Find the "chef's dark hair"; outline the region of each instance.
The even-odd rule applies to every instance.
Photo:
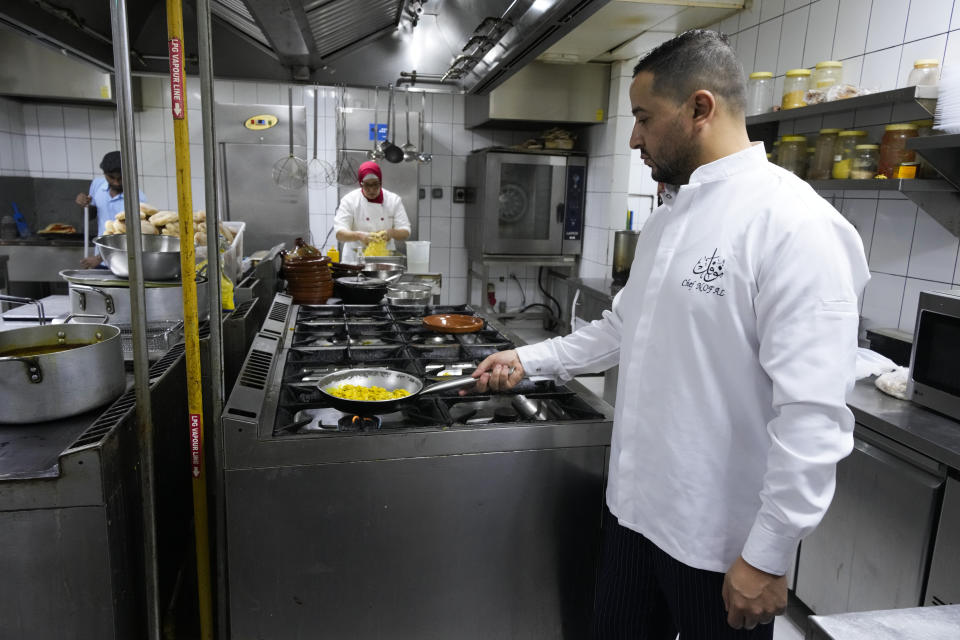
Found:
[[[100,164],[101,171],[106,174],[121,174],[121,155],[119,151],[111,151],[104,156]]]
[[[633,71],[634,77],[641,72],[653,73],[653,87],[656,92],[679,102],[685,101],[694,91],[705,89],[721,97],[727,103],[729,111],[743,113],[746,107],[745,87],[742,67],[724,34],[706,29],[697,29],[687,31],[660,45],[638,62]]]

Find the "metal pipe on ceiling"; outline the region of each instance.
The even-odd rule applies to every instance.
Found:
[[[127,236],[136,409],[137,414],[143,525],[145,606],[147,615],[147,639],[156,640],[160,639],[159,598],[156,517],[154,487],[153,423],[149,387],[149,368],[146,327],[144,280],[142,268],[141,229],[139,223],[139,192],[130,67],[126,0],[110,0],[117,96],[117,116],[124,187],[124,209],[127,222]]]

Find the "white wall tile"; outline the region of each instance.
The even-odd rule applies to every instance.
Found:
[[[907,86],[907,81],[915,60],[925,58],[931,58],[936,59],[942,63],[945,59],[944,55],[946,50],[947,34],[939,35],[915,41],[903,45],[898,78],[896,87]]]
[[[432,122],[428,124],[429,130],[427,133],[431,139],[433,153],[439,155],[450,155],[453,151],[453,144],[452,140],[453,132],[453,124]],[[393,135],[394,142],[397,136]]]
[[[35,135],[25,135],[24,140],[27,164],[26,169],[34,176],[41,176],[43,169],[43,163],[41,154],[40,137]]]
[[[869,265],[871,270],[896,275],[906,276],[911,245],[915,227],[917,206],[910,201],[882,200],[878,204],[876,221],[870,254]]]
[[[234,83],[234,102],[240,104],[258,104],[257,87],[256,83],[248,82],[238,82],[240,81]]]
[[[759,28],[752,27],[738,34],[737,45],[737,56],[744,70],[745,75],[749,75],[751,72],[759,70],[773,70],[773,68],[767,69],[760,69],[755,63]],[[768,64],[765,60],[762,64]]]
[[[189,144],[190,150],[191,178],[196,179],[202,179],[204,174],[203,153],[203,148],[202,144]]]
[[[858,56],[843,60],[843,76],[844,82],[852,84],[855,86],[860,86],[864,56]]]
[[[918,308],[919,296],[922,291],[937,290],[941,290],[950,288],[950,283],[945,283],[911,278],[907,278],[905,286],[898,329],[912,334],[914,332]]]
[[[40,149],[44,172],[68,172],[65,141],[63,137],[40,136]]]
[[[465,233],[465,220],[461,217],[451,217],[450,220],[451,225],[450,234],[450,246],[453,248],[462,248],[466,246]]]
[[[786,0],[785,7],[785,11],[788,12],[806,5],[810,4],[813,0]]]
[[[774,69],[778,68],[778,54],[781,35],[782,18],[777,18],[760,24],[757,48],[756,60],[755,64],[764,66],[764,68]]]
[[[944,64],[941,64],[941,68],[949,61],[950,64],[956,65],[960,64],[960,30],[950,31],[948,35],[947,45],[943,60]],[[960,6],[955,10],[955,14],[960,13]]]
[[[450,257],[450,249],[435,247],[431,239],[429,266],[432,272],[438,272],[444,274],[449,273]]]
[[[851,222],[861,237],[865,255],[870,255],[872,241],[876,219],[877,199],[865,199],[861,200],[845,199],[842,204],[841,209],[842,214]]]
[[[152,107],[159,108],[163,106],[163,102],[162,93],[168,84],[164,82],[165,77],[155,76],[144,76],[140,77],[142,105],[146,108]]]
[[[810,9],[806,6],[783,15],[783,20],[778,57],[777,74],[782,74],[790,69],[802,66],[805,47],[804,42],[808,24]]]
[[[909,11],[904,41],[908,42],[946,32],[955,0],[918,0],[912,2]]]
[[[810,11],[803,51],[803,61],[801,67],[812,67],[818,62],[832,59],[833,42],[836,30],[839,0],[820,0],[810,5]]]
[[[833,58],[839,60],[863,54],[865,50],[865,46],[871,11],[871,0],[844,0],[840,3],[837,19],[837,25],[833,47]]]
[[[63,115],[62,106],[42,104],[37,106],[38,131],[41,136],[64,136]]]
[[[149,108],[137,114],[138,124],[138,128],[137,132],[139,140],[155,142],[164,142],[164,127],[163,118],[170,118],[168,111],[158,108]]]
[[[9,131],[12,133],[25,133],[24,120],[24,112],[21,104],[11,101],[8,103]]]
[[[14,169],[13,153],[12,148],[11,134],[5,131],[0,133],[0,173],[9,175]]]
[[[873,0],[872,8],[867,37],[866,52],[872,52],[903,43],[908,12],[910,3],[903,0]]]
[[[22,110],[24,126],[24,133],[28,135],[39,135],[37,116],[37,104],[22,104]]]
[[[433,106],[432,121],[439,123],[451,123],[453,120],[453,95],[446,93],[439,93],[433,95]]]
[[[69,171],[78,173],[91,174],[96,170],[93,162],[91,148],[91,143],[89,139],[72,139],[68,138],[66,142],[67,166]],[[99,161],[95,164],[99,165]]]
[[[27,168],[26,135],[11,135],[11,151],[13,155],[13,164],[15,175],[25,175]]]
[[[739,24],[739,30],[742,31],[759,23],[762,9],[762,5],[765,0],[752,0],[752,2],[747,2],[747,6],[739,13],[740,17]]]
[[[139,143],[138,147],[139,159],[140,163],[139,170],[140,174],[146,176],[163,177],[168,175],[167,164],[165,150],[166,145],[162,142],[155,142],[145,141]]]
[[[146,202],[151,205],[159,209],[165,210],[169,209],[169,204],[167,200],[166,183],[166,178],[160,177],[144,176],[141,181],[140,188],[146,197]]]
[[[737,33],[739,30],[739,10],[721,21],[718,29],[723,33],[730,35]]]
[[[760,22],[763,22],[772,19],[781,15],[784,13],[785,4],[784,0],[763,0],[760,16]]]
[[[864,293],[861,314],[864,326],[868,328],[881,327],[890,328],[899,327],[901,309],[906,278],[901,276],[896,276],[880,273],[872,273]]]
[[[430,223],[430,231],[432,247],[446,248],[450,248],[451,218],[447,217],[432,217]]]
[[[69,138],[90,138],[89,110],[84,107],[63,107],[64,135]]]
[[[954,0],[954,6],[950,26],[950,30],[960,29],[960,7],[958,7],[956,0]]]
[[[466,158],[463,156],[451,156],[451,184],[454,186],[464,186],[466,183]]]
[[[105,108],[89,108],[89,114],[91,137],[99,139],[107,139],[114,140],[118,138],[118,133],[116,127],[116,119],[114,110]]]
[[[452,175],[451,156],[447,155],[434,155],[430,164],[431,184],[435,186],[439,186],[444,188],[445,195],[449,201],[449,188],[452,184]]]
[[[902,47],[897,46],[865,55],[863,59],[863,67],[860,79],[860,85],[865,88],[883,91],[896,88]]]
[[[942,282],[950,282],[956,266],[958,253],[958,238],[948,232],[923,210],[919,208],[910,256],[907,276]]]
[[[258,103],[263,104],[278,105],[287,103],[287,95],[286,86],[282,92],[280,85],[273,83],[258,83],[256,85],[256,99]]]

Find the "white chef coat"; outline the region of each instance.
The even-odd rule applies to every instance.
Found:
[[[807,184],[766,160],[762,143],[695,169],[688,184],[668,191],[640,234],[629,280],[603,318],[568,336],[517,349],[527,375],[549,375],[563,381],[579,374],[620,365],[606,500],[621,525],[641,533],[672,557],[692,567],[725,573],[740,554],[750,565],[778,576],[785,573],[798,541],[819,523],[833,496],[836,462],[852,451],[853,418],[844,401],[854,381],[858,323],[858,298],[870,276],[859,236],[851,225]]]
[[[363,196],[361,188],[357,188],[344,196],[341,200],[335,216],[334,225],[335,230],[375,232],[392,228],[411,231],[411,226],[400,197],[394,193],[382,188],[383,204],[370,202]],[[363,250],[364,244],[358,241],[349,241],[344,243],[340,261],[347,263],[357,263],[357,249]],[[391,238],[387,245],[390,250],[396,248]]]

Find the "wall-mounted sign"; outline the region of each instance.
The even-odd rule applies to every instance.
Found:
[[[273,127],[278,123],[278,119],[275,115],[264,114],[260,115],[251,116],[245,120],[244,125],[247,129],[257,131],[268,129]]]
[[[177,38],[171,38],[168,43],[169,51],[170,76],[171,94],[171,106],[174,119],[183,119],[186,114],[186,109],[184,103],[183,61],[182,42]]]
[[[376,139],[378,141],[387,141],[388,126],[387,124],[377,124]],[[369,123],[368,128],[368,140],[374,140],[374,123]]]

